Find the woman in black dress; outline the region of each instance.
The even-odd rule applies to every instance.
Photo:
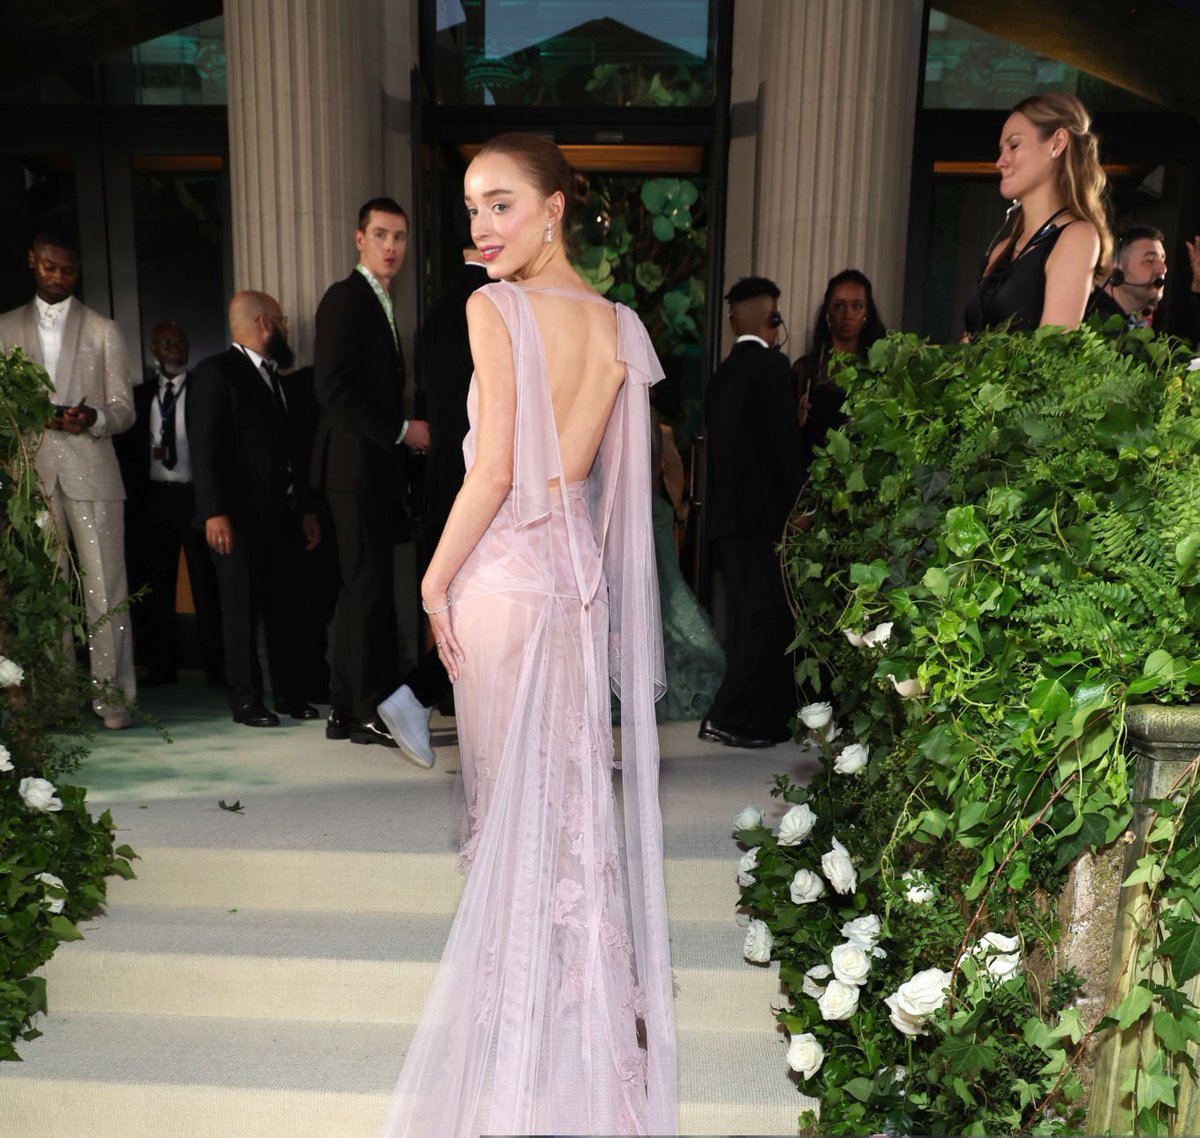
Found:
[[[829,430],[839,428],[846,418],[841,409],[846,395],[830,374],[830,365],[837,352],[865,359],[870,346],[887,333],[876,307],[870,278],[856,269],[845,269],[830,279],[815,318],[810,351],[793,363],[800,422],[805,448],[805,468],[810,460],[813,448],[822,445]]]
[[[1007,323],[1010,330],[1031,330],[1045,324],[1073,328],[1081,324],[1090,293],[1109,258],[1112,243],[1102,198],[1106,182],[1088,112],[1077,98],[1064,92],[1035,95],[1019,103],[1003,125],[998,162],[1001,195],[1014,201],[1006,237],[997,240],[988,251],[978,293],[967,306],[965,323],[968,335]]]

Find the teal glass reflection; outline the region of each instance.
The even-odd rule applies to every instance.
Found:
[[[713,99],[714,15],[712,0],[436,0],[436,101],[446,105],[570,106],[575,105],[663,107],[710,105]]]
[[[933,8],[929,10],[923,101],[925,109],[1007,110],[1027,96],[1049,91],[1063,91],[1076,94],[1094,114],[1098,110],[1134,110],[1155,109],[1155,104],[1075,67],[1038,53]]]
[[[122,105],[223,105],[227,102],[226,59],[223,17],[216,17],[143,42],[102,61],[104,103]]]

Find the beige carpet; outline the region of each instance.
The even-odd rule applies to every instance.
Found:
[[[422,772],[386,748],[326,742],[319,722],[257,731],[230,724],[218,696],[187,682],[150,692],[145,702],[173,736],[168,745],[147,727],[102,736],[79,777],[95,809],[109,808],[125,840],[140,852],[137,881],[111,881],[108,914],[84,925],[85,940],[63,946],[46,970],[51,1014],[39,1024],[46,1035],[23,1046],[24,1063],[0,1064],[0,1135],[12,1138],[373,1138],[450,923],[460,886],[453,864],[457,822],[453,720],[434,719],[438,766]],[[681,1135],[795,1135],[797,1114],[808,1105],[791,1082],[770,1007],[780,999],[774,970],[748,965],[741,957],[742,932],[733,921],[736,852],[729,821],[749,801],[765,806],[774,773],[805,777],[811,760],[791,744],[765,752],[741,752],[699,742],[694,724],[672,724],[662,729],[662,794],[680,1051]],[[220,809],[219,800],[243,805],[240,814]]]

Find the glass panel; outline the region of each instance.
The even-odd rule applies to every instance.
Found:
[[[167,318],[179,322],[189,335],[191,364],[227,347],[223,264],[224,200],[223,171],[206,155],[195,159],[196,169],[180,169],[181,158],[172,155],[159,162],[139,156],[132,174],[132,184],[140,323],[144,343],[132,353],[150,367],[147,344],[154,325]]]
[[[923,105],[927,109],[984,109],[1005,110],[1029,95],[1051,91],[1064,91],[1076,94],[1093,113],[1099,110],[1162,110],[1155,104],[1072,66],[1034,52],[931,7],[929,14]]]
[[[708,0],[436,0],[436,101],[447,105],[602,106],[707,106],[713,100],[713,4]]]
[[[109,104],[163,105],[223,105],[227,102],[226,63],[223,18],[217,17],[144,42],[102,61],[104,101]]]

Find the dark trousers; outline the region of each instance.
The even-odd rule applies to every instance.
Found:
[[[263,701],[263,679],[258,657],[257,635],[260,618],[264,625],[272,697],[275,708],[289,710],[304,702],[299,682],[299,653],[298,586],[303,554],[303,539],[297,525],[282,523],[261,534],[234,530],[232,551],[227,554],[210,553],[220,591],[225,652],[225,666],[231,707],[236,708]]]
[[[329,491],[326,495],[335,526],[342,585],[335,610],[331,659],[331,694],[333,711],[362,721],[375,718],[377,704],[399,685],[399,662],[393,580],[393,527],[388,502],[375,495]]]
[[[424,706],[428,708],[441,704],[452,693],[452,685],[438,654],[436,646],[430,646],[403,682],[409,686],[417,700]],[[422,564],[427,566],[440,540],[442,525],[431,526],[427,525],[421,545]]]
[[[778,742],[789,737],[788,720],[797,712],[793,662],[787,648],[794,637],[793,619],[786,600],[779,560],[772,539],[733,537],[713,541],[713,554],[724,579],[727,595],[726,673],[708,714],[714,726]]]
[[[145,586],[149,591],[132,606],[135,657],[148,668],[151,678],[171,679],[177,672],[176,594],[180,550],[184,553],[195,607],[197,636],[203,665],[210,682],[220,681],[224,671],[220,607],[216,578],[203,535],[193,527],[194,493],[191,483],[149,481],[137,499],[128,504],[126,538],[131,593]]]

